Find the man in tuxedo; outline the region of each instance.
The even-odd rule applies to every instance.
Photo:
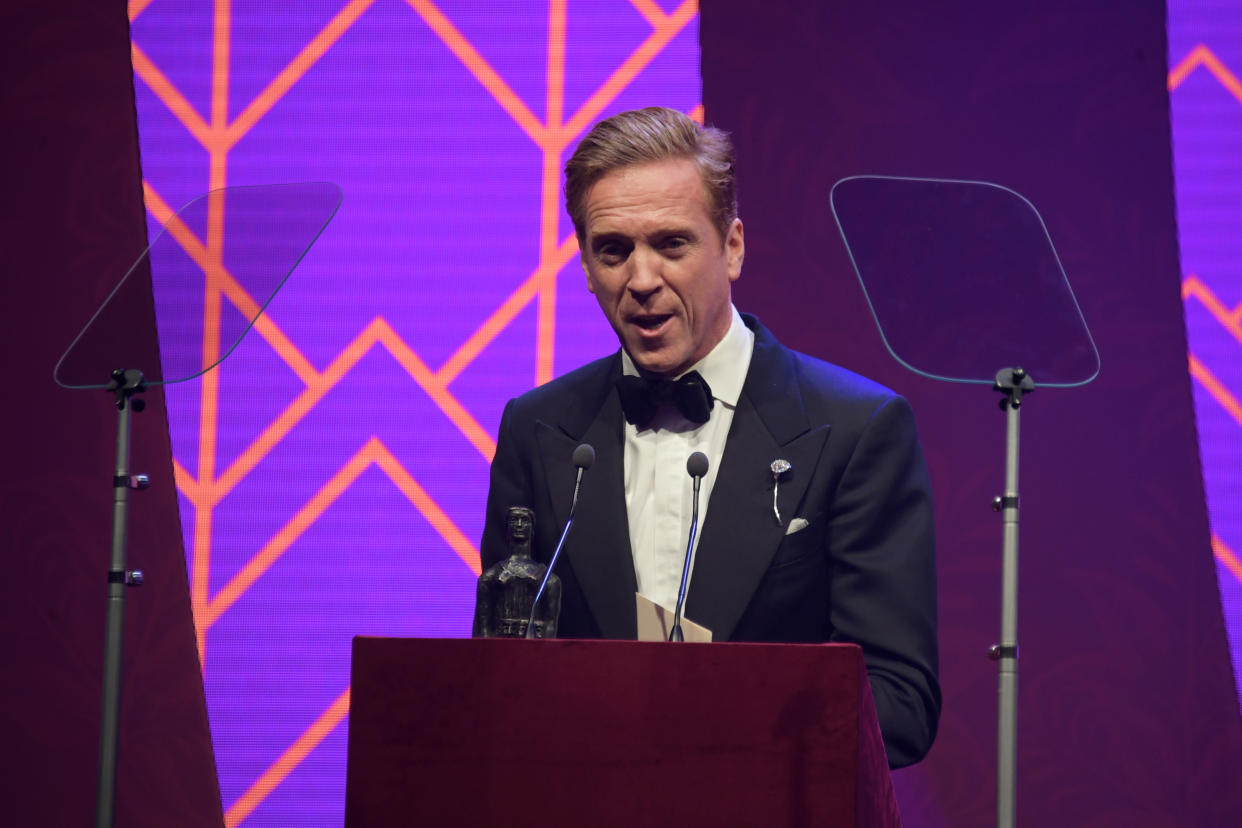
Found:
[[[485,569],[505,557],[505,514],[511,505],[531,506],[536,515],[533,556],[547,563],[568,515],[576,470],[569,460],[579,442],[593,445],[597,459],[584,478],[573,527],[556,570],[562,581],[562,637],[635,638],[635,591],[672,610],[681,578],[692,509],[687,457],[698,450],[709,458],[684,616],[711,630],[715,641],[854,642],[862,647],[890,764],[895,768],[921,760],[934,740],[940,709],[933,526],[929,482],[910,407],[900,396],[854,373],[784,348],[754,317],[740,315],[731,303],[731,285],[741,274],[745,244],[735,196],[732,147],[727,136],[671,110],[653,108],[619,114],[594,126],[566,165],[566,198],[588,284],[620,341],[622,349],[508,402],[500,425],[481,550]]]

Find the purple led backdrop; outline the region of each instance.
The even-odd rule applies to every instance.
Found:
[[[1206,493],[1223,608],[1230,637],[1234,676],[1242,676],[1242,158],[1238,151],[1242,139],[1242,3],[1174,0],[1169,5],[1169,81],[1179,235],[1190,367],[1194,382],[1195,408]]]
[[[469,634],[488,468],[501,409],[508,399],[617,345],[585,287],[569,222],[560,205],[560,168],[573,143],[593,122],[615,111],[653,103],[701,113],[697,13],[694,1],[494,4],[381,0],[314,2],[280,10],[255,2],[130,4],[145,198],[155,228],[186,200],[220,186],[318,180],[338,183],[345,194],[338,215],[242,346],[205,379],[166,389],[190,584],[223,805],[229,825],[339,825],[343,808],[349,648],[353,635],[460,636]],[[251,296],[209,281],[204,296],[208,332],[235,325]],[[226,265],[242,227],[228,209],[188,229],[207,254],[222,249]]]

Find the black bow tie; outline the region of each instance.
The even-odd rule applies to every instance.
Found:
[[[623,411],[627,421],[642,429],[649,425],[661,405],[673,404],[686,419],[697,424],[705,423],[709,418],[714,401],[710,387],[697,371],[693,371],[674,381],[662,378],[648,379],[644,377],[624,375],[618,378],[617,387]]]

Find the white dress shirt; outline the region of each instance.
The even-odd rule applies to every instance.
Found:
[[[746,328],[737,310],[733,307],[731,325],[725,336],[708,355],[684,373],[697,370],[709,385],[715,402],[707,422],[700,425],[687,421],[673,405],[661,405],[650,425],[642,430],[627,422],[625,427],[624,484],[629,530],[638,590],[644,596],[671,611],[675,608],[685,557],[685,552],[692,516],[693,483],[686,469],[687,458],[695,451],[702,451],[709,459],[709,468],[700,485],[699,512],[699,533],[705,522],[710,498],[740,393],[744,384],[753,351],[754,334]],[[640,375],[629,355],[622,349],[623,374],[634,376]]]

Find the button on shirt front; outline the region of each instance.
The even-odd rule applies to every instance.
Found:
[[[754,337],[734,307],[729,331],[709,354],[686,371],[697,370],[710,387],[715,401],[708,421],[699,426],[687,420],[671,405],[662,406],[649,426],[641,430],[629,422],[625,425],[624,480],[628,524],[638,590],[646,597],[672,611],[676,604],[692,516],[693,486],[685,467],[688,457],[697,450],[706,454],[710,466],[700,485],[699,510],[699,533],[706,520],[708,504],[753,350]],[[635,377],[639,374],[630,356],[622,349],[622,372]]]

